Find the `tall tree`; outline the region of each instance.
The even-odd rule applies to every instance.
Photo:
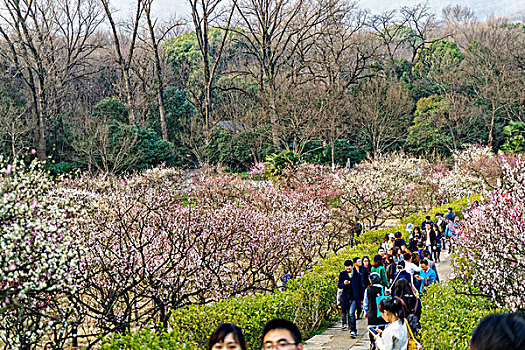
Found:
[[[158,32],[159,28],[156,28],[157,20],[152,18],[151,11],[151,7],[154,0],[145,0],[144,7],[144,11],[146,16],[147,26],[149,37],[148,43],[150,47],[154,62],[154,71],[156,92],[159,111],[160,121],[162,133],[162,137],[164,140],[168,140],[168,128],[166,118],[166,113],[164,97],[164,84],[162,62],[161,54],[159,50],[160,44],[173,28],[181,25],[181,22],[175,22],[169,25]]]
[[[241,0],[234,2],[239,13],[238,20],[233,29],[243,40],[243,44],[250,60],[254,62],[244,69],[244,73],[250,75],[259,85],[264,109],[270,120],[273,146],[277,149],[282,149],[281,122],[279,112],[279,97],[282,91],[281,82],[281,74],[288,70],[294,71],[297,67],[291,67],[290,63],[303,44],[321,33],[325,24],[333,17],[340,14],[340,3],[336,1],[282,0]]]
[[[143,16],[145,4],[145,0],[136,0],[134,15],[130,26],[131,32],[127,46],[127,51],[119,31],[119,26],[114,20],[109,0],[100,0],[107,18],[110,28],[113,42],[115,58],[120,68],[122,81],[126,97],[126,102],[129,113],[129,123],[134,125],[137,121],[134,102],[134,90],[131,75],[131,66],[136,46],[140,22]]]
[[[232,17],[236,7],[232,5],[225,9],[220,7],[227,2],[220,0],[188,0],[191,7],[191,14],[202,62],[203,78],[203,89],[202,106],[198,106],[204,121],[204,140],[207,145],[210,140],[211,127],[213,122],[212,109],[212,102],[214,83],[219,63],[228,38]],[[210,29],[217,25],[222,31],[222,37],[216,52],[212,56],[211,47]],[[225,10],[226,18],[223,23],[217,23],[223,13]]]
[[[30,112],[33,116],[37,154],[40,159],[45,159],[47,155],[47,125],[51,118],[62,111],[62,105],[68,88],[82,77],[88,73],[85,69],[95,50],[100,47],[100,42],[92,38],[100,23],[100,12],[91,0],[68,0],[61,2],[49,0],[3,0],[4,10],[0,14],[0,33],[4,40],[0,54],[2,58],[9,62],[15,71],[16,77],[20,79],[27,89],[27,96],[30,103]]]

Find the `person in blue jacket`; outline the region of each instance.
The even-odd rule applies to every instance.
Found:
[[[338,288],[342,289],[341,302],[343,330],[348,323],[350,330],[350,336],[353,338],[357,337],[356,312],[358,303],[362,302],[361,297],[364,293],[364,287],[362,277],[358,270],[354,268],[353,260],[346,260],[344,264],[345,266],[345,270],[339,273]]]
[[[428,260],[424,259],[420,262],[421,270],[418,277],[418,275],[414,275],[414,277],[418,280],[422,281],[420,288],[420,292],[423,292],[424,287],[425,287],[437,282],[437,276],[436,272],[432,269],[430,268]]]

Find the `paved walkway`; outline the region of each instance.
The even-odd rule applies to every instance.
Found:
[[[318,335],[306,341],[304,348],[306,350],[368,350],[370,346],[369,338],[367,328],[367,319],[361,319],[357,321],[358,338],[354,339],[350,338],[348,330],[341,330],[341,322],[340,320],[333,325],[321,335]],[[446,252],[441,252],[441,263],[436,264],[439,276],[442,282],[446,282],[452,278],[452,271],[450,263],[450,255]]]

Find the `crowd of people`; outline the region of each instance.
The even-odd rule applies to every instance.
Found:
[[[410,234],[408,246],[400,232],[387,236],[372,261],[368,256],[358,257],[344,262],[345,269],[339,273],[337,301],[342,313],[342,330],[349,328],[351,338],[357,337],[357,319],[363,316],[367,319],[371,349],[392,350],[422,349],[415,337],[420,329],[419,320],[422,314],[423,306],[419,297],[421,293],[425,293],[426,286],[439,281],[436,264],[440,262],[440,251],[448,246],[450,252],[453,248],[453,239],[457,228],[453,211],[449,207],[449,212],[444,215],[438,212],[435,224],[428,215],[420,226],[406,225]],[[471,350],[512,350],[525,349],[525,316],[522,312],[521,313],[496,314],[485,317],[472,334],[470,345]],[[265,325],[262,332],[262,350],[303,350],[303,340],[298,327],[292,322],[282,319],[274,319]],[[226,323],[220,325],[209,338],[208,350],[247,350],[247,346],[241,329],[233,324]]]
[[[525,346],[525,315],[521,313],[492,314],[482,319],[472,334],[470,345],[471,350],[523,350]],[[407,349],[409,337],[413,336],[407,324],[407,305],[403,298],[394,297],[381,300],[379,307],[379,311],[384,321],[390,324],[382,331],[377,329],[374,339],[379,349]],[[300,330],[293,322],[282,319],[275,319],[270,321],[264,326],[261,339],[262,343],[262,350],[303,350],[304,346]],[[219,325],[209,338],[207,350],[247,350],[247,345],[242,330],[236,325],[229,323]]]
[[[410,222],[405,228],[410,232],[408,245],[400,232],[387,234],[373,259],[367,256],[345,261],[345,269],[339,273],[337,302],[342,314],[342,330],[349,328],[351,338],[357,337],[357,319],[363,316],[367,318],[370,330],[371,349],[404,349],[402,345],[409,341],[420,328],[419,321],[423,307],[419,295],[424,292],[428,286],[440,280],[436,265],[441,261],[441,251],[448,246],[450,253],[453,249],[457,226],[455,212],[450,208],[446,214],[439,213],[435,214],[435,223],[428,215],[419,227]],[[400,337],[394,343],[390,336],[392,332]]]

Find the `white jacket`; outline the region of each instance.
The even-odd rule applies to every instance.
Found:
[[[403,321],[399,320],[389,324],[377,339],[376,344],[378,350],[407,350],[408,340],[408,332],[406,324]]]

